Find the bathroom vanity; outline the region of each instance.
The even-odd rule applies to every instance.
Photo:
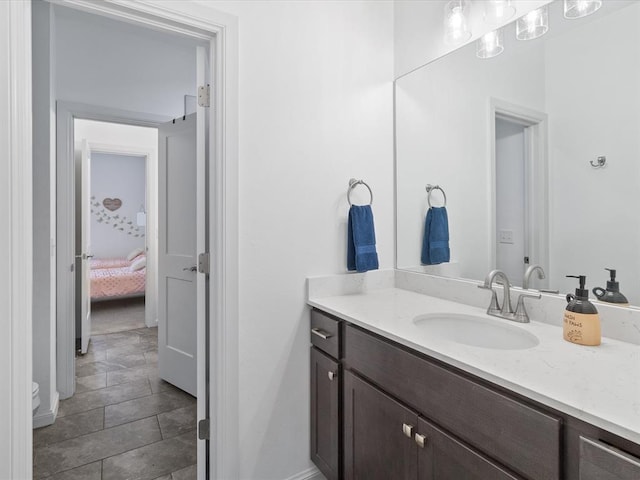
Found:
[[[640,380],[632,372],[640,363],[640,346],[605,337],[601,347],[581,347],[563,341],[561,327],[540,322],[515,326],[508,321],[490,318],[479,308],[394,287],[368,290],[356,286],[356,291],[323,297],[311,297],[311,458],[328,479],[465,479],[596,480],[640,478]],[[474,321],[486,335],[464,333]]]

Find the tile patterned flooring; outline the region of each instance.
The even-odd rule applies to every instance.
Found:
[[[196,479],[196,399],[160,379],[157,370],[157,329],[140,328],[133,330],[92,336],[89,353],[76,359],[77,387],[75,396],[60,402],[58,417],[54,425],[34,430],[34,478],[56,480],[187,480]]]

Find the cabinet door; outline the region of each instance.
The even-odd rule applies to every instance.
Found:
[[[412,435],[417,423],[417,415],[371,385],[345,370],[344,379],[344,446],[345,480],[415,480],[417,476],[417,446]]]
[[[516,480],[521,478],[510,473],[505,469],[489,460],[452,437],[432,424],[420,418],[416,434],[424,437],[424,447],[418,447],[418,458],[419,480]]]
[[[315,348],[311,348],[311,454],[311,458],[328,480],[339,480],[340,417],[339,413],[340,401],[340,390],[339,365],[335,360]]]

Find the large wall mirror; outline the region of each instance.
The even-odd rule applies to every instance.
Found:
[[[527,41],[516,40],[515,22],[504,27],[504,53],[486,60],[476,57],[476,44],[467,45],[398,79],[395,88],[397,228],[396,268],[481,281],[494,267],[505,271],[514,285],[521,286],[527,266],[539,263],[547,274],[543,281],[533,275],[532,288],[572,292],[577,282],[565,276],[586,274],[588,287],[606,287],[607,268],[616,268],[620,289],[634,305],[640,305],[640,37],[640,1],[605,1],[597,13],[578,19],[564,19],[562,0],[549,4],[549,31],[541,37]],[[428,203],[427,184],[440,186],[446,194],[451,262],[434,265],[421,264],[421,251]],[[445,201],[440,190],[432,190],[431,203],[438,207]]]

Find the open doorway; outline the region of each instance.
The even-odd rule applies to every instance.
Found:
[[[490,142],[492,154],[493,190],[492,220],[493,224],[492,235],[493,239],[491,255],[493,267],[504,271],[515,286],[522,286],[524,274],[529,266],[538,264],[548,273],[548,230],[546,216],[548,210],[547,147],[547,117],[544,113],[498,100],[491,99]],[[535,286],[539,288],[546,286],[547,279],[533,279]]]
[[[157,326],[157,157],[158,131],[154,128],[78,119],[74,122],[76,170],[76,334],[76,347],[82,354],[86,353],[90,336]]]
[[[206,312],[206,269],[198,270],[198,253],[205,252],[206,213],[207,104],[194,102],[199,86],[206,86],[210,78],[208,43],[137,27],[56,6],[47,6],[56,19],[55,60],[66,69],[55,85],[57,202],[58,266],[57,375],[61,401],[54,425],[35,431],[34,477],[79,475],[85,478],[98,467],[103,475],[118,478],[139,478],[142,473],[159,477],[185,470],[190,479],[206,471],[205,443],[198,440],[196,419],[207,417],[205,337],[196,337]],[[153,81],[154,94],[149,96],[149,82],[139,80],[146,75]],[[163,278],[163,302],[158,302],[159,278]],[[99,70],[102,83],[86,81]],[[134,98],[139,112],[128,110]],[[99,129],[111,131],[106,135],[97,135]]]

